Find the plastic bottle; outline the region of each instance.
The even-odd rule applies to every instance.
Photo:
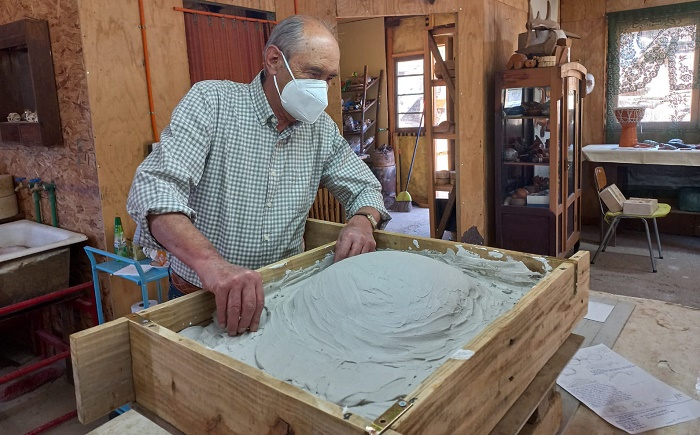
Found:
[[[123,229],[122,223],[120,217],[115,217],[114,230],[114,253],[120,256],[128,257],[128,253],[126,240]]]

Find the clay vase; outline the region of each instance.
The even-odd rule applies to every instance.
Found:
[[[615,117],[622,127],[619,145],[621,147],[633,147],[638,144],[637,132],[636,130],[638,122],[643,118],[645,111],[645,107],[619,107],[614,110]]]

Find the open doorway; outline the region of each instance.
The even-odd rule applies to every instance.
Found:
[[[455,14],[439,14],[431,16],[384,17],[338,20],[338,34],[341,52],[340,73],[343,84],[357,79],[366,64],[368,77],[360,78],[358,82],[369,81],[381,75],[386,78],[380,85],[381,102],[375,118],[368,121],[376,133],[376,139],[361,158],[365,160],[382,184],[385,203],[392,216],[386,230],[419,236],[455,239],[455,201],[449,199],[454,192],[456,174],[454,164],[455,135],[454,126],[455,113],[447,82],[436,68],[435,55],[426,39],[426,33],[431,29],[455,25]],[[450,84],[454,93],[454,68],[452,38],[448,31],[432,38],[441,60],[452,60]],[[396,196],[401,191],[409,191],[412,201],[411,211],[400,211],[408,207],[394,207]],[[358,99],[358,95],[343,94],[343,107],[353,108],[351,99]],[[352,123],[351,114],[343,111],[344,123]],[[364,141],[359,147],[364,151]],[[410,173],[410,183],[406,186]],[[352,146],[351,138],[346,137]]]

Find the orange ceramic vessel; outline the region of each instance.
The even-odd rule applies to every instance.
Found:
[[[638,141],[637,132],[636,130],[638,122],[643,118],[645,111],[644,107],[622,107],[614,109],[614,113],[617,120],[621,125],[622,129],[619,145],[621,147],[633,147],[637,145]]]

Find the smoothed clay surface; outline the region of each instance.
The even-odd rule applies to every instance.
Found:
[[[214,322],[206,327],[193,327],[182,330],[182,334],[207,346],[265,371],[276,378],[283,380],[371,419],[378,417],[398,398],[411,392],[457,350],[462,348],[489,323],[511,308],[543,275],[531,271],[521,263],[510,259],[486,260],[462,249],[446,254],[423,252],[380,251],[349,258],[334,264],[331,256],[305,270],[288,273],[282,280],[266,285],[266,307],[259,332],[231,338]]]

